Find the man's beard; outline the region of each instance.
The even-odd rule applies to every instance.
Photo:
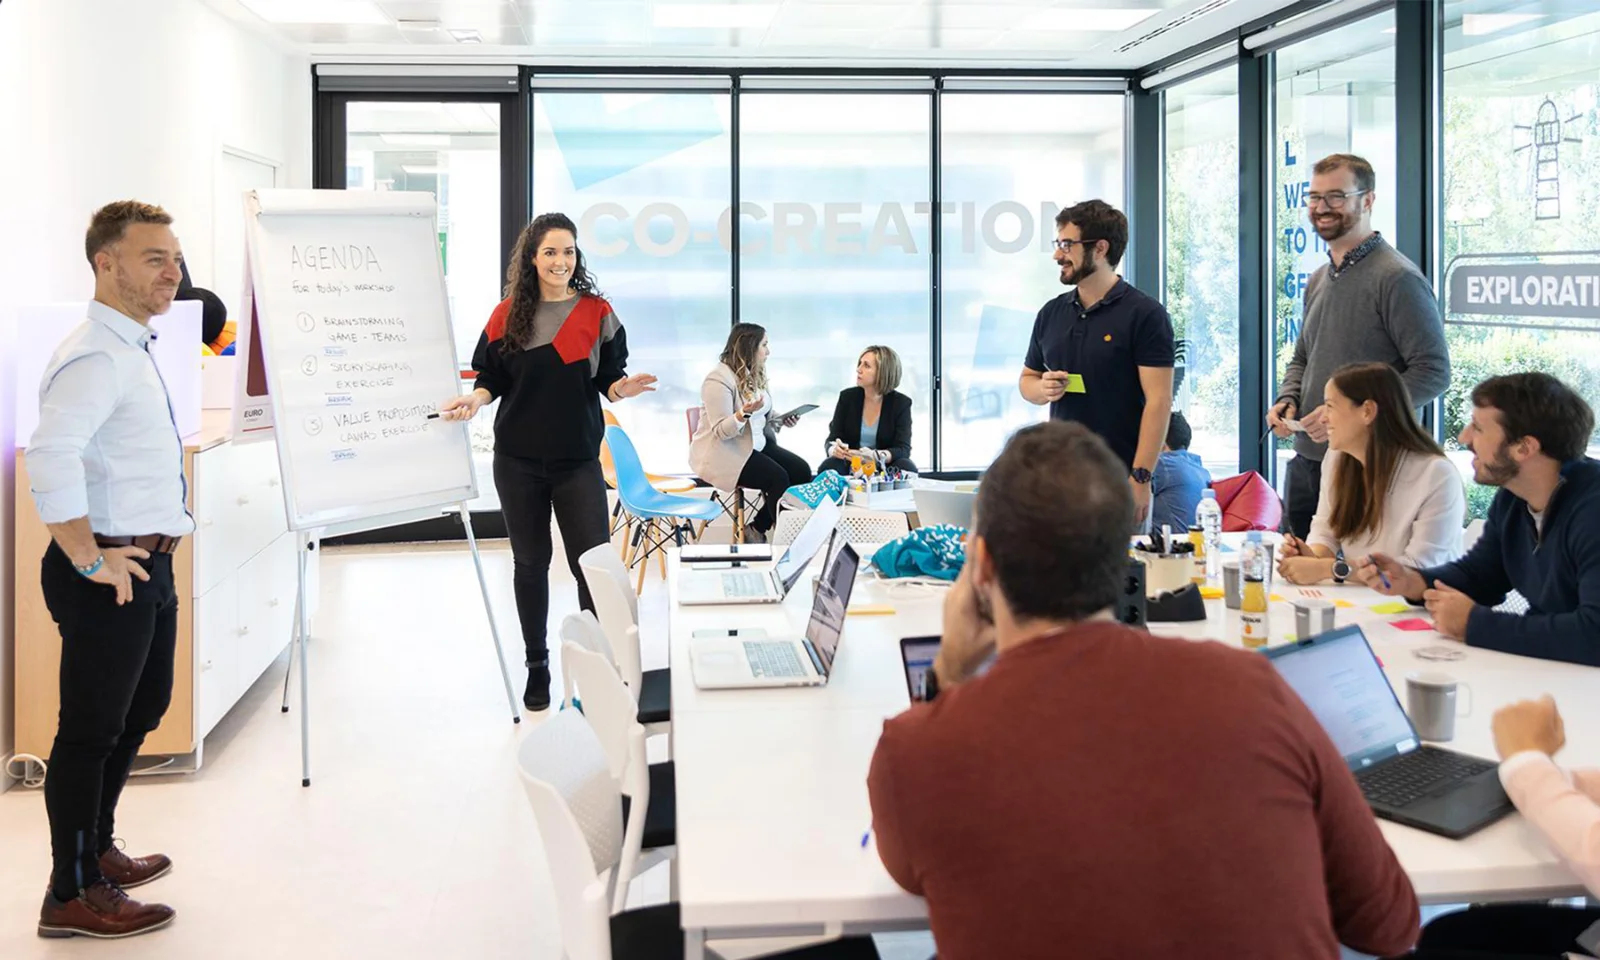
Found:
[[[1476,473],[1482,476],[1475,476],[1475,482],[1489,486],[1502,487],[1520,475],[1520,467],[1509,455],[1509,444],[1502,444],[1495,454],[1492,460],[1486,461],[1480,456]]]
[[[1334,225],[1326,227],[1320,222],[1320,218],[1313,218],[1313,227],[1324,241],[1332,242],[1352,232],[1356,227],[1359,221],[1359,214],[1343,211],[1335,211],[1338,219]]]
[[[1074,286],[1079,284],[1085,279],[1094,274],[1099,267],[1092,251],[1084,250],[1084,262],[1076,268],[1072,268],[1064,263],[1060,276],[1060,280],[1063,285]]]
[[[136,307],[152,316],[164,314],[170,307],[176,292],[171,297],[162,289],[153,288],[146,290],[142,290],[135,286],[126,273],[119,268],[115,280],[119,296],[125,303]]]

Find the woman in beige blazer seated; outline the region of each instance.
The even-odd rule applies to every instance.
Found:
[[[1421,569],[1460,557],[1466,512],[1464,487],[1459,472],[1417,421],[1404,383],[1395,368],[1383,362],[1346,365],[1333,373],[1325,389],[1329,449],[1323,465],[1321,492],[1309,536],[1304,542],[1285,534],[1278,571],[1289,582],[1304,585],[1330,580],[1343,583],[1357,559],[1373,552],[1388,554]]]
[[[762,491],[765,502],[747,529],[747,540],[763,541],[774,523],[781,498],[789,487],[812,480],[810,468],[799,456],[778,446],[775,432],[783,426],[793,426],[796,418],[778,424],[769,419],[774,413],[765,370],[769,347],[764,327],[742,322],[733,327],[719,362],[702,383],[702,407],[699,425],[690,444],[690,465],[697,475],[722,491],[739,487]]]

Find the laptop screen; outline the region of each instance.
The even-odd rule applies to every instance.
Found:
[[[1301,697],[1353,770],[1358,770],[1379,761],[1417,748],[1416,734],[1360,628],[1352,626],[1322,634],[1314,639],[1266,651],[1281,676]]]
[[[859,556],[852,546],[845,542],[838,550],[824,571],[819,582],[806,632],[806,636],[822,661],[822,672],[825,676],[830,672],[841,635],[847,608],[859,568]]]
[[[830,532],[837,526],[841,513],[839,506],[832,499],[825,498],[812,514],[776,565],[776,571],[786,593],[792,589],[828,538]]]

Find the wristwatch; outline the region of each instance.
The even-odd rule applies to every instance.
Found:
[[[1153,478],[1153,474],[1151,470],[1140,467],[1136,467],[1131,471],[1130,476],[1136,483],[1143,484],[1150,484]]]
[[[1332,569],[1333,575],[1333,579],[1336,584],[1344,584],[1351,575],[1351,569],[1342,555],[1335,558]]]

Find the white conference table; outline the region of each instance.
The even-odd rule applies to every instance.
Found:
[[[702,691],[695,687],[687,648],[695,628],[762,627],[772,636],[801,635],[811,604],[810,574],[782,604],[683,607],[677,604],[677,557],[669,558],[673,754],[676,766],[678,895],[689,960],[701,960],[707,939],[812,936],[927,928],[926,905],[891,880],[872,845],[860,842],[872,819],[865,780],[883,721],[910,706],[899,651],[899,638],[941,633],[943,589],[893,584],[862,575],[851,604],[890,604],[893,615],[848,616],[829,685],[811,688]],[[1432,632],[1404,632],[1388,624],[1404,615],[1380,615],[1369,608],[1388,600],[1362,586],[1316,586],[1324,598],[1354,604],[1336,611],[1337,625],[1360,624],[1402,699],[1407,672],[1442,669],[1471,686],[1471,712],[1458,720],[1453,749],[1494,758],[1490,716],[1500,705],[1550,692],[1559,702],[1572,741],[1559,758],[1564,765],[1600,767],[1600,670],[1468,648],[1458,662],[1429,662],[1414,655],[1419,648],[1451,642]],[[1384,820],[1379,825],[1424,903],[1489,902],[1581,895],[1584,889],[1529,823],[1515,814],[1457,842]],[[1152,625],[1153,633],[1236,644],[1238,613],[1213,600],[1205,622]],[[1270,616],[1275,643],[1293,638],[1296,588],[1278,579]]]

